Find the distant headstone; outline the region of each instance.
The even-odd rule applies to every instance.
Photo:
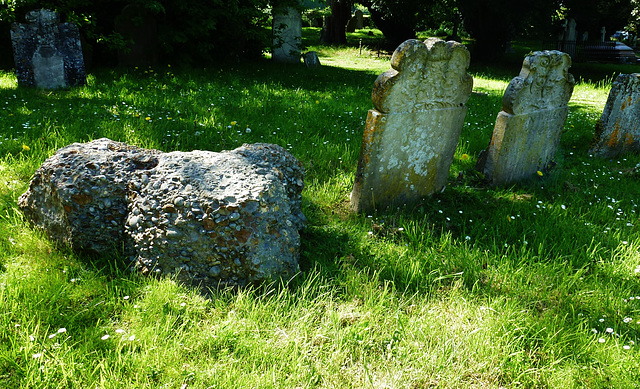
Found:
[[[355,27],[356,29],[360,29],[364,28],[364,16],[362,11],[358,9],[358,10],[355,11],[354,14],[353,18],[355,18]]]
[[[351,17],[348,22],[346,28],[346,32],[350,32],[351,33],[355,32],[356,28],[357,28],[356,25],[357,21],[356,21],[355,17]]]
[[[613,83],[609,96],[601,117],[596,126],[594,141],[590,153],[603,157],[613,157],[623,153],[640,151],[640,73],[620,74]]]
[[[605,42],[606,38],[606,28],[603,26],[601,30],[601,42]]]
[[[520,75],[512,80],[504,93],[502,111],[498,114],[490,144],[479,160],[478,166],[490,183],[494,185],[506,184],[533,176],[538,171],[543,171],[556,154],[562,130],[568,114],[568,103],[574,87],[574,78],[568,71],[572,61],[568,54],[557,51],[533,52],[525,58]]]
[[[53,89],[77,86],[86,84],[86,77],[78,27],[71,23],[59,23],[57,14],[53,11],[42,9],[29,12],[26,17],[29,24],[13,23],[11,29],[11,38],[13,46],[15,67],[19,86],[26,87],[35,87],[45,89]]]
[[[470,61],[470,55],[464,45],[453,41],[447,42],[434,37],[423,42],[413,39],[405,41],[395,51],[391,60],[392,69],[380,75],[375,83],[372,98],[375,109],[369,111],[353,190],[351,196],[351,208],[357,212],[369,212],[375,209],[417,204],[428,195],[443,189],[449,176],[449,170],[464,121],[467,101],[471,93],[473,81],[467,71]]]
[[[273,43],[273,60],[280,62],[287,62],[300,63],[300,47],[301,43],[302,19],[300,11],[292,7],[274,9],[273,17],[273,32],[274,36]]]
[[[157,60],[158,36],[158,32],[156,20],[144,7],[134,4],[129,4],[123,8],[122,13],[115,19],[115,30],[122,35],[127,43],[125,47],[118,51],[118,63],[122,66],[148,66],[156,64]]]
[[[316,52],[315,51],[311,51],[304,54],[303,55],[303,60],[307,68],[312,69],[314,69],[320,67],[321,65],[319,58]]]

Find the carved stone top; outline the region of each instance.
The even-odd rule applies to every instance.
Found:
[[[58,14],[54,11],[45,9],[38,9],[40,10],[35,10],[28,12],[25,18],[28,22],[33,23],[37,23],[41,25],[53,25],[59,22]]]
[[[575,82],[573,77],[568,71],[572,61],[568,54],[558,51],[539,51],[530,54],[525,59],[520,74],[511,81],[504,94],[502,110],[510,114],[525,114],[532,111],[566,107],[571,96]]]
[[[463,44],[452,41],[446,42],[436,38],[430,38],[423,42],[413,39],[407,40],[396,49],[391,60],[392,69],[381,74],[375,82],[372,97],[374,107],[382,113],[392,113],[413,112],[436,108],[464,107],[469,97],[473,84],[472,77],[466,72],[470,62],[470,54]]]

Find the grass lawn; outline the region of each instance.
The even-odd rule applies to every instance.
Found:
[[[378,74],[389,68],[389,59],[374,49],[309,47],[319,53],[323,67],[316,71],[266,61],[195,70],[168,68],[98,71],[90,75],[87,87],[51,92],[18,88],[13,73],[0,71],[0,388],[509,388],[630,388],[640,386],[640,231],[639,221],[640,155],[629,155],[614,160],[593,158],[587,153],[595,126],[606,101],[611,79],[577,84],[554,168],[543,176],[506,188],[488,189],[474,168],[478,153],[488,145],[504,88],[512,76],[488,66],[473,67],[474,90],[446,190],[417,208],[394,214],[354,215],[347,208],[373,83]],[[169,279],[146,278],[131,272],[125,258],[87,258],[55,246],[23,221],[16,202],[37,167],[60,147],[103,137],[167,151],[200,149],[218,151],[253,142],[277,143],[291,151],[306,167],[306,185],[302,202],[309,226],[302,232],[301,273],[289,281],[253,288],[213,291],[208,298]]]

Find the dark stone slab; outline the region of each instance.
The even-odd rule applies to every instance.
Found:
[[[59,23],[57,14],[53,11],[43,9],[29,12],[26,17],[28,24],[12,23],[11,34],[16,72],[19,86],[24,87],[34,87],[46,89],[54,89],[78,86],[86,84],[86,77],[78,27],[70,23]]]

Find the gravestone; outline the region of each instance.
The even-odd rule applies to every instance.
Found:
[[[349,19],[349,20],[346,27],[346,32],[350,32],[351,33],[355,32],[356,28],[357,28],[356,25],[357,22],[354,16]]]
[[[590,153],[603,157],[613,157],[623,153],[640,151],[640,73],[620,74],[613,83],[604,109],[600,119],[597,124],[594,140]]]
[[[321,64],[318,56],[316,52],[315,51],[311,51],[304,54],[303,55],[303,61],[308,69],[315,69],[321,66]]]
[[[29,12],[26,17],[28,24],[13,23],[11,29],[11,38],[13,46],[15,67],[19,86],[26,87],[35,87],[45,89],[53,89],[77,86],[86,84],[85,70],[78,27],[71,23],[59,23],[57,14],[53,11],[42,9]]]
[[[574,79],[568,71],[572,61],[568,54],[557,51],[533,52],[525,58],[520,75],[512,80],[504,93],[502,111],[498,114],[490,144],[480,157],[478,163],[479,170],[483,171],[487,180],[494,185],[504,184],[530,177],[545,169],[556,153],[562,130],[568,114],[568,102],[573,91]]]
[[[115,19],[115,30],[123,36],[127,44],[123,49],[118,50],[118,62],[120,66],[150,66],[157,63],[158,33],[156,19],[144,7],[134,4],[129,4],[123,8],[122,13]]]
[[[395,51],[391,60],[392,69],[380,75],[375,82],[372,97],[374,108],[368,114],[351,200],[351,208],[357,212],[369,212],[375,209],[417,204],[425,197],[444,188],[466,114],[466,103],[471,93],[473,81],[467,70],[471,57],[463,44],[431,38],[423,42],[413,39],[405,41]]]
[[[354,13],[355,23],[355,27],[356,29],[360,29],[364,28],[364,16],[362,11],[360,10],[356,10]]]
[[[273,60],[280,62],[286,62],[299,63],[301,51],[300,48],[301,44],[302,24],[302,19],[300,11],[293,7],[275,9],[273,15],[273,32],[274,36],[273,43]]]

